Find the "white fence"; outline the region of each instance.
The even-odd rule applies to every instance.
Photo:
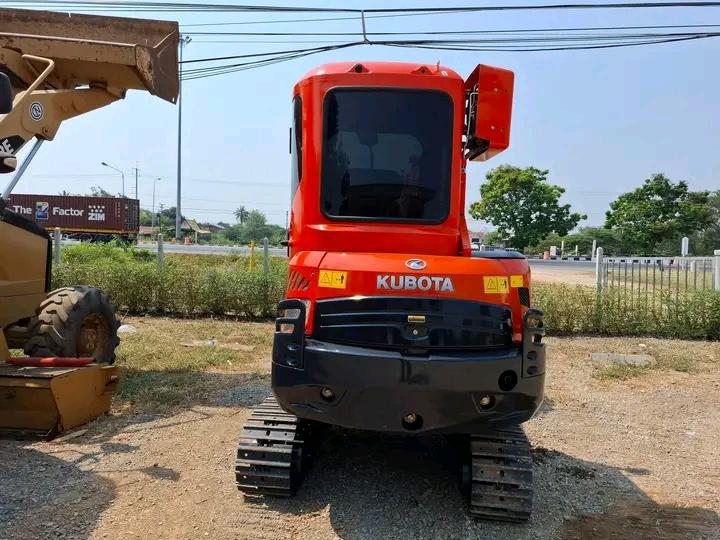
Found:
[[[596,253],[596,285],[599,292],[605,289],[614,288],[627,289],[630,293],[643,292],[649,293],[667,291],[680,292],[684,291],[715,290],[720,291],[720,250],[716,250],[714,257],[604,257],[602,248],[598,248]]]

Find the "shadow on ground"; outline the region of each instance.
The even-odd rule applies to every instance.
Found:
[[[133,407],[148,410],[164,409],[170,413],[197,405],[251,406],[256,404],[268,394],[270,377],[268,373],[224,371],[220,369],[211,371],[183,370],[144,370],[120,368],[120,388],[114,399],[114,406],[119,407]]]
[[[148,429],[159,430],[183,424],[190,424],[207,419],[211,415],[203,408],[212,407],[235,407],[250,408],[262,402],[270,393],[269,374],[261,373],[170,371],[123,369],[121,373],[121,391],[113,398],[113,412],[82,427],[85,432],[81,437],[67,439],[68,444],[79,444],[96,443],[113,439],[120,432],[132,433]],[[188,411],[193,413],[177,420],[178,413]],[[117,450],[108,445],[109,452]],[[127,384],[124,390],[122,384]]]
[[[658,505],[643,493],[632,480],[633,475],[648,474],[647,470],[624,471],[597,463],[580,460],[566,454],[538,448],[534,450],[535,508],[530,522],[523,525],[477,522],[467,517],[464,499],[458,491],[453,450],[442,437],[408,438],[331,429],[326,433],[321,450],[297,496],[292,499],[245,499],[246,504],[261,504],[283,513],[306,514],[329,508],[331,523],[336,533],[344,539],[471,537],[512,539],[517,538],[627,538],[680,539],[715,538],[720,527],[720,520],[715,512],[701,508],[679,508]]]
[[[114,483],[92,472],[82,470],[76,465],[30,448],[27,442],[0,440],[0,501],[0,538],[32,539],[64,537],[69,538],[88,538],[97,524],[101,515],[109,506],[115,497],[116,491]],[[38,485],[46,485],[47,489],[38,489]]]

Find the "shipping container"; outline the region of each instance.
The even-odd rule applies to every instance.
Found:
[[[136,240],[139,229],[139,201],[135,199],[112,197],[99,197],[17,194],[11,194],[7,205],[8,209],[38,224],[50,232],[59,227],[63,235],[81,240],[105,241],[115,238],[131,241]]]

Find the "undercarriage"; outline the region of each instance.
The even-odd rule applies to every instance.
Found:
[[[414,356],[403,350],[372,349],[319,341],[304,336],[305,310],[292,301],[285,301],[280,308],[290,308],[296,317],[278,319],[273,355],[272,384],[274,394],[256,407],[244,427],[237,453],[235,470],[237,487],[248,496],[291,496],[295,494],[319,445],[318,434],[326,426],[408,435],[427,434],[445,435],[457,445],[460,488],[467,498],[470,515],[476,518],[517,522],[529,519],[532,507],[532,464],[529,442],[520,424],[531,418],[542,402],[545,366],[544,331],[541,312],[529,310],[525,318],[522,345],[481,351],[415,351]],[[295,327],[293,332],[282,331],[289,325]]]

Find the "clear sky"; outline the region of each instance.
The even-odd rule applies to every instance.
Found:
[[[720,188],[720,38],[685,43],[593,51],[541,52],[455,52],[366,46],[322,54],[258,69],[183,83],[183,214],[205,221],[235,221],[231,213],[239,205],[264,211],[271,222],[283,225],[289,204],[289,159],[287,147],[292,85],[314,66],[331,61],[378,60],[441,63],[467,76],[478,62],[512,69],[516,75],[511,148],[490,162],[470,165],[468,203],[478,198],[480,185],[488,169],[504,163],[549,169],[551,181],[567,189],[564,200],[589,217],[583,225],[602,224],[608,203],[621,193],[637,186],[651,173],[663,172],[674,180],[687,180],[693,190]],[[120,175],[100,165],[103,160],[126,171],[126,192],[131,195],[134,184],[132,167],[139,166],[141,206],[151,208],[153,178],[159,177],[156,202],[175,205],[177,107],[141,92],[130,92],[125,100],[65,123],[54,141],[44,145],[15,192],[24,193],[88,192],[94,184],[114,192],[120,192]],[[368,20],[368,31],[468,30],[553,27],[674,24],[720,24],[720,8],[479,13]],[[284,40],[292,43],[207,43],[210,38],[195,37],[184,53],[187,59],[314,46],[296,41],[334,38],[226,38],[232,40]],[[307,14],[157,14],[148,17],[179,20],[184,31],[189,24],[308,18]],[[203,28],[207,30],[254,31],[359,31],[360,21],[344,21]],[[356,7],[421,7],[446,5],[439,0],[338,2],[279,0],[273,5]],[[451,5],[492,4],[454,0]],[[469,220],[470,229],[483,229],[483,224]]]

